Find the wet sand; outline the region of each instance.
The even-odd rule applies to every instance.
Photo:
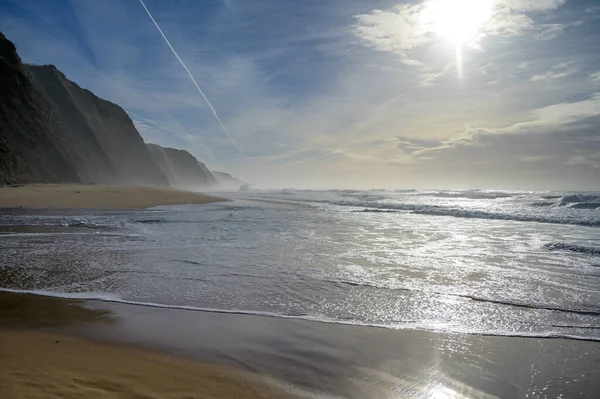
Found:
[[[0,187],[0,207],[53,208],[121,208],[138,209],[166,205],[199,204],[219,201],[223,199],[198,193],[167,188],[122,186],[90,185],[35,184],[17,187]]]
[[[95,310],[84,307],[81,302],[23,295],[16,295],[0,292],[0,395],[1,399],[26,398],[233,398],[291,398],[296,396],[286,391],[287,387],[277,385],[256,374],[251,374],[234,367],[197,362],[130,346],[110,344],[68,336],[60,332],[63,327],[94,322],[112,325],[117,321],[108,310]]]
[[[131,351],[157,351],[169,354],[169,361],[182,361],[181,373],[193,372],[197,361],[217,365],[219,370],[243,370],[256,375],[268,376],[283,383],[297,394],[303,393],[307,396],[359,398],[446,398],[595,397],[600,390],[600,343],[574,340],[526,338],[449,334],[415,330],[393,330],[256,316],[167,309],[107,302],[49,298],[20,294],[0,293],[0,325],[14,329],[37,332],[24,334],[19,342],[26,347],[43,342],[52,348],[61,346],[47,344],[51,336],[38,334],[65,334],[85,339],[73,341],[78,353],[85,353],[83,361],[74,356],[71,364],[88,364],[88,354],[80,347],[97,342],[111,343],[111,355],[118,359]],[[10,371],[0,369],[0,380],[19,381]],[[135,384],[120,380],[122,385],[110,385],[115,389],[128,389]],[[21,353],[35,360],[34,350]],[[224,393],[218,397],[250,397]],[[220,380],[228,387],[230,379]],[[87,379],[95,374],[90,368]],[[95,355],[91,345],[90,360]],[[4,348],[0,347],[0,356],[4,356]],[[160,379],[162,371],[152,379]],[[175,360],[171,356],[189,360]],[[161,385],[152,385],[157,391]],[[158,394],[152,397],[169,397]]]
[[[0,354],[0,395],[3,399],[22,398],[179,398],[280,398],[293,397],[279,388],[269,384],[260,378],[229,367],[204,364],[133,348],[93,342],[62,335],[24,331],[0,330],[0,340],[2,347]]]

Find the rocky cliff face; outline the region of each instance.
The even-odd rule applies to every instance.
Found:
[[[71,81],[53,65],[23,65],[13,44],[0,32],[0,184],[81,182],[88,183],[171,186],[187,189],[196,189],[217,186],[219,182],[206,166],[187,151],[145,144],[126,112],[118,105],[102,99]],[[225,176],[224,181],[231,183]]]
[[[111,102],[101,99],[70,81],[53,66],[35,66],[22,64],[13,43],[0,33],[0,184],[29,183],[35,182],[46,183],[76,182],[167,186],[169,181],[153,160],[143,140],[124,110]]]
[[[119,106],[98,97],[88,90],[82,88],[69,80],[52,65],[27,67],[44,93],[48,103],[64,124],[62,135],[73,161],[82,181],[142,185],[168,185],[167,178],[153,160],[144,142],[126,112]]]
[[[47,104],[43,96],[22,63],[13,44],[0,32],[0,184],[30,183],[35,182],[77,182],[81,180],[70,160],[68,152],[61,136],[63,126]]]
[[[153,144],[148,144],[147,146],[153,159],[160,168],[165,174],[171,186],[184,189],[198,189],[214,186],[218,183],[216,179],[203,163],[198,161],[193,155],[186,151],[161,146]]]

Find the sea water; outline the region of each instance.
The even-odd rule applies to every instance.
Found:
[[[554,337],[600,340],[600,193],[460,191],[356,191],[352,190],[310,191],[291,190],[221,193],[228,201],[201,205],[170,206],[137,211],[3,209],[0,218],[0,289],[46,295],[128,302],[155,306],[253,314],[399,329],[415,329],[495,335]]]

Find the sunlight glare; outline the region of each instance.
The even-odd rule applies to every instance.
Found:
[[[473,38],[492,15],[493,0],[432,0],[429,4],[429,10],[433,31],[443,38],[453,41],[457,46]]]
[[[448,387],[444,387],[442,386],[433,390],[430,394],[430,399],[459,399],[466,398],[454,390]]]

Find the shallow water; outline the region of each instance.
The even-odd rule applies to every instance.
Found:
[[[284,191],[223,194],[232,200],[213,204],[164,207],[141,211],[61,211],[3,210],[0,222],[0,288],[36,292],[49,295],[101,299],[162,306],[267,315],[338,323],[498,335],[545,336],[600,340],[600,194],[461,191],[392,192],[384,191]]]

